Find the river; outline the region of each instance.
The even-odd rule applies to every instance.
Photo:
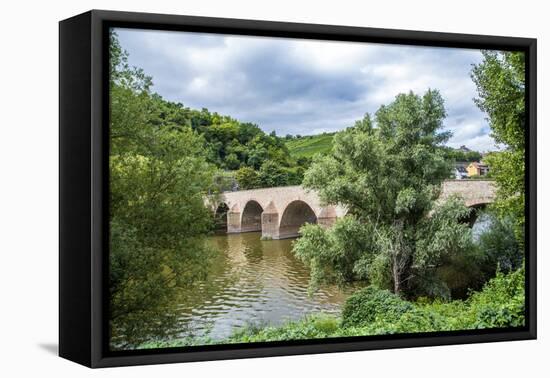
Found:
[[[251,232],[238,234],[221,234],[208,237],[208,241],[216,251],[216,256],[212,262],[208,279],[194,288],[183,290],[178,299],[179,326],[174,336],[183,338],[191,336],[198,337],[207,335],[213,339],[222,339],[229,336],[236,330],[246,325],[265,326],[277,326],[288,320],[298,320],[309,314],[321,312],[338,315],[345,300],[358,286],[343,288],[335,286],[323,286],[312,295],[308,295],[309,270],[303,263],[294,257],[291,251],[293,239],[261,241],[261,232]],[[484,214],[473,226],[473,238],[477,240],[490,224],[490,218]],[[447,272],[448,277],[456,274]]]
[[[321,312],[338,315],[343,303],[349,294],[353,291],[352,287],[342,289],[335,286],[323,286],[311,296],[308,293],[309,269],[300,261],[293,256],[291,250],[293,239],[261,241],[259,231],[250,233],[217,235],[209,237],[209,241],[217,252],[207,281],[193,289],[184,291],[180,297],[178,311],[180,315],[180,337],[207,335],[214,339],[225,338],[237,329],[246,325],[279,325],[288,320],[298,320],[308,314]]]

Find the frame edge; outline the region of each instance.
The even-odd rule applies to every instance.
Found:
[[[90,29],[91,11],[59,22],[59,356],[86,366],[91,366],[90,350],[93,339],[90,320],[92,307],[91,300],[92,294],[90,284],[93,274],[90,268],[91,249],[90,244],[93,237],[90,231],[90,217],[91,213],[90,198],[90,157],[91,81]]]

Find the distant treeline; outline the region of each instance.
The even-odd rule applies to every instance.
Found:
[[[479,152],[471,150],[472,151],[464,151],[460,149],[454,149],[450,147],[442,147],[444,154],[445,158],[452,160],[456,162],[479,162],[482,158],[482,154]]]

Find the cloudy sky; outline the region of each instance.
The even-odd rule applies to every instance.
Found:
[[[477,91],[469,76],[471,65],[481,61],[481,52],[476,50],[339,42],[241,36],[225,36],[212,34],[116,29],[121,45],[129,54],[129,64],[143,68],[145,72],[153,77],[154,90],[168,100],[180,102],[189,107],[199,109],[204,107],[244,122],[254,122],[267,132],[276,131],[277,135],[296,134],[306,135],[340,130],[352,125],[367,112],[373,114],[381,105],[390,103],[396,95],[410,90],[420,94],[431,88],[438,89],[444,98],[448,115],[444,123],[446,128],[454,133],[448,144],[453,147],[466,146],[481,152],[495,149],[484,114],[472,103]]]

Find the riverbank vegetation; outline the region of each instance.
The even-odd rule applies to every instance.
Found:
[[[390,291],[369,287],[359,290],[346,301],[341,317],[319,314],[310,315],[299,321],[290,321],[280,326],[274,326],[258,324],[251,324],[236,331],[230,337],[221,340],[208,337],[191,337],[165,341],[152,341],[142,344],[139,348],[154,348],[237,343],[245,343],[359,336],[385,335],[409,333],[455,331],[505,327],[519,327],[524,325],[525,300],[524,279],[524,268],[520,269],[507,274],[500,272],[484,286],[481,291],[472,293],[467,300],[444,301],[421,298],[414,302],[407,301]]]
[[[466,301],[444,301],[440,300],[430,301],[423,299],[413,302],[407,301],[389,291],[369,287],[358,291],[347,300],[340,319],[326,315],[310,316],[299,322],[290,322],[280,327],[257,328],[253,327],[246,328],[236,333],[226,341],[233,342],[250,342],[354,336],[383,335],[405,333],[453,331],[474,329],[524,326],[524,270],[520,269],[507,275],[500,273],[486,284],[482,291],[473,293]]]

